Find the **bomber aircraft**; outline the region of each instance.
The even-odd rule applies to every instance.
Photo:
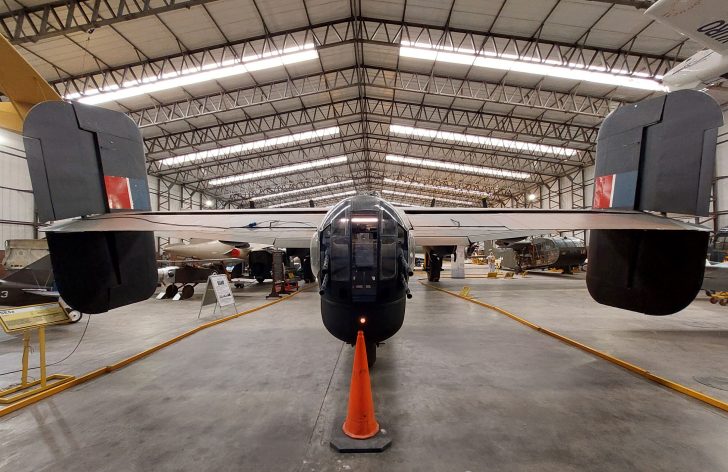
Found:
[[[146,299],[154,293],[157,280],[154,235],[257,243],[289,248],[310,248],[312,265],[319,278],[323,324],[329,332],[342,341],[354,344],[358,330],[364,330],[370,362],[375,360],[377,344],[394,335],[403,323],[416,246],[433,247],[469,246],[473,241],[505,239],[572,230],[591,230],[587,284],[590,294],[599,303],[652,315],[665,315],[680,311],[694,299],[702,284],[709,229],[666,217],[667,213],[693,216],[707,215],[715,163],[717,129],[723,122],[721,110],[712,98],[701,92],[683,90],[617,109],[604,121],[598,137],[593,210],[547,210],[519,208],[398,208],[375,194],[360,193],[327,208],[151,212],[142,139],[137,126],[122,113],[82,104],[50,100],[34,106],[24,121],[24,139],[36,204],[41,221],[57,221],[46,230],[58,290],[69,305],[83,312],[97,313]],[[684,267],[680,280],[671,276],[674,265]],[[672,258],[662,257],[676,247],[683,248]]]
[[[321,311],[325,327],[337,338],[353,344],[358,330],[364,330],[372,360],[376,345],[396,333],[403,321],[415,245],[432,249],[468,246],[477,241],[517,238],[560,231],[590,230],[587,288],[598,303],[651,315],[674,314],[688,305],[700,291],[710,231],[706,228],[666,217],[670,214],[691,217],[708,215],[718,129],[724,122],[720,107],[709,95],[693,90],[681,90],[618,108],[605,119],[598,134],[592,210],[547,210],[516,208],[397,208],[375,195],[360,194],[346,199],[331,208],[151,212],[142,136],[133,122],[123,113],[78,103],[66,103],[2,37],[0,43],[6,62],[0,70],[0,87],[12,102],[0,104],[0,121],[7,129],[22,129],[32,184],[40,221],[57,223],[45,229],[59,295],[72,307],[85,313],[98,313],[146,299],[153,294],[158,284],[154,235],[229,241],[245,241],[290,249],[310,249],[312,266],[320,281]],[[716,17],[726,12],[722,0],[703,0],[693,6],[715,5],[689,21],[709,20],[712,26],[699,26],[706,37],[722,44],[725,20]],[[650,14],[660,15],[659,5],[674,19],[676,0],[660,0]],[[682,267],[680,279],[671,275],[674,266]],[[682,249],[671,258],[663,257],[677,246]]]

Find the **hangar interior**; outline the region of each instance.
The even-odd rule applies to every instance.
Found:
[[[654,0],[294,0],[218,0],[86,1],[6,0],[0,7],[0,32],[63,99],[125,113],[142,132],[152,211],[327,208],[348,196],[373,192],[400,207],[589,209],[593,202],[597,137],[603,120],[614,111],[666,93],[662,78],[705,46],[644,14]],[[93,379],[7,414],[0,405],[0,443],[7,452],[0,463],[1,470],[559,470],[728,470],[728,415],[709,400],[686,396],[650,374],[728,405],[727,309],[702,294],[677,316],[649,317],[594,303],[589,297],[583,271],[569,276],[550,271],[490,279],[482,266],[466,260],[465,279],[443,277],[436,290],[423,273],[415,270],[404,328],[381,346],[371,377],[376,413],[393,446],[379,455],[338,454],[328,444],[345,415],[354,350],[322,329],[317,290],[307,286],[289,300],[264,307],[271,283],[253,284],[234,290],[235,310],[246,315],[207,327],[208,323],[228,314],[200,306],[206,286],[198,284],[190,301],[150,300],[48,329],[48,369],[82,377],[102,369]],[[0,129],[0,241],[43,238],[22,139],[18,132]],[[683,219],[717,231],[728,225],[728,126],[719,128],[709,216]],[[0,334],[0,388],[18,384],[24,339],[16,334]],[[702,89],[719,103],[728,124],[728,85],[720,80]],[[588,351],[531,329],[508,314],[585,345]],[[160,235],[155,241],[160,258],[164,247],[190,240]],[[599,356],[601,352],[647,372],[642,374]],[[559,233],[589,241],[587,230]]]

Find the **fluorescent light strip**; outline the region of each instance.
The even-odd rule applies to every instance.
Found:
[[[401,196],[406,197],[421,199],[425,200],[430,201],[434,198],[436,201],[440,201],[464,205],[473,206],[472,202],[454,199],[445,198],[436,196],[431,196],[416,194],[402,192],[389,190],[381,190],[384,194]]]
[[[300,193],[307,193],[329,188],[349,185],[353,185],[354,180],[348,180],[346,181],[337,182],[333,183],[315,186],[289,191],[273,194],[264,195],[250,198],[251,201],[256,201],[267,200]]]
[[[454,193],[472,195],[480,197],[485,197],[491,195],[487,192],[478,191],[474,190],[460,189],[451,187],[426,184],[418,182],[397,180],[394,179],[384,178],[383,181],[394,185],[414,187],[418,188],[450,192]]]
[[[594,65],[584,65],[573,63],[564,64],[554,60],[543,60],[539,58],[520,58],[514,55],[489,53],[476,54],[474,50],[466,48],[456,48],[444,46],[433,46],[426,44],[402,41],[400,49],[400,56],[412,58],[444,62],[502,70],[519,72],[560,78],[655,91],[667,91],[666,87],[657,81],[652,79],[645,73],[637,73],[633,74],[626,70],[614,70],[609,73],[605,67]]]
[[[356,194],[356,191],[352,190],[350,191],[337,193],[326,195],[305,199],[294,201],[278,204],[268,206],[268,208],[275,208],[291,206],[295,205],[306,204],[311,200],[315,201],[319,201],[334,198],[341,198],[346,196],[350,196]]]
[[[408,165],[419,167],[425,167],[435,169],[440,169],[454,171],[462,173],[470,173],[495,177],[523,180],[529,179],[532,175],[522,172],[463,164],[403,156],[391,155],[386,155],[386,161]]]
[[[327,128],[309,131],[255,141],[203,151],[196,152],[168,158],[162,160],[160,164],[169,166],[179,164],[212,158],[223,157],[227,157],[233,154],[243,153],[267,147],[279,146],[295,142],[334,135],[339,133],[341,129],[337,126]]]
[[[264,177],[293,173],[300,171],[304,171],[316,168],[331,166],[346,162],[349,156],[337,156],[339,157],[328,158],[311,161],[268,169],[259,171],[255,171],[239,175],[220,178],[210,180],[209,184],[212,186],[221,186],[230,184],[254,179]]]
[[[140,80],[130,80],[123,83],[121,87],[117,85],[111,85],[104,88],[88,90],[84,94],[76,93],[68,94],[63,98],[94,105],[189,85],[233,76],[319,58],[313,43],[281,50],[252,55],[237,59],[228,60],[199,67],[193,67],[180,71],[165,73],[158,77],[152,77]]]
[[[444,141],[448,141],[488,146],[509,150],[522,151],[530,151],[542,154],[548,154],[558,156],[565,156],[569,157],[577,154],[578,150],[574,149],[528,142],[497,138],[484,136],[442,131],[432,129],[418,128],[402,125],[390,124],[389,129],[389,134],[397,134],[412,137],[410,136],[421,137]]]

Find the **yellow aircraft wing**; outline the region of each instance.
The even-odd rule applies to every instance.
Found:
[[[0,92],[11,100],[0,104],[0,127],[22,133],[22,123],[31,107],[43,101],[62,100],[60,96],[38,73],[2,35],[0,35],[0,80]]]

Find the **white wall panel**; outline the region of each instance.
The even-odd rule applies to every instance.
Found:
[[[575,190],[571,181],[568,177],[560,177],[560,184],[562,191],[560,197],[559,207],[563,209],[570,209],[574,208],[573,204],[574,200],[574,196],[573,193]]]
[[[594,189],[593,186],[595,171],[595,166],[591,166],[584,169],[585,194],[584,192],[585,205],[587,208],[591,208],[593,201],[593,193]]]
[[[34,228],[31,226],[12,224],[4,224],[0,223],[0,247],[4,248],[5,241],[9,239],[34,239]]]
[[[32,223],[34,220],[34,205],[33,194],[26,192],[22,192],[5,188],[0,183],[0,220],[24,222]]]
[[[719,129],[718,141],[716,157],[716,182],[714,188],[715,207],[717,215],[717,228],[728,226],[728,125]],[[728,111],[724,115],[724,121],[728,123]]]
[[[4,242],[9,239],[21,239],[32,238],[36,235],[32,224],[35,220],[34,200],[31,191],[30,179],[21,138],[16,134],[0,130],[0,222],[0,247],[4,247]]]

